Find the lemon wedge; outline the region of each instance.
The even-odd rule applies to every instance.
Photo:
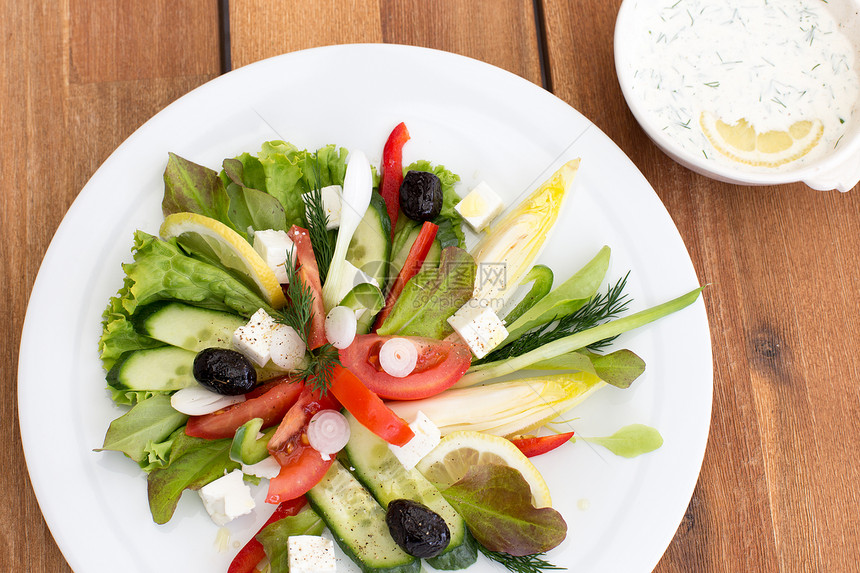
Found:
[[[823,124],[819,119],[798,121],[791,125],[787,131],[770,131],[759,134],[744,118],[732,125],[727,124],[710,112],[703,112],[700,116],[700,125],[706,137],[719,152],[735,161],[748,165],[775,168],[797,160],[807,154],[820,142],[823,132]]]
[[[551,507],[551,498],[548,486],[538,470],[519,449],[506,439],[495,435],[472,431],[457,431],[445,436],[437,446],[415,466],[427,479],[443,489],[459,481],[473,465],[492,464],[506,465],[519,471],[531,488],[533,506],[538,507]]]
[[[160,229],[160,235],[163,239],[176,238],[193,250],[217,260],[226,268],[237,272],[250,280],[271,307],[278,309],[286,305],[286,298],[274,272],[248,242],[237,233],[221,222],[203,215],[185,212],[171,214],[166,217]]]

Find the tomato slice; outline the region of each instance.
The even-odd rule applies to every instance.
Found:
[[[433,244],[438,230],[438,226],[428,221],[423,224],[421,230],[413,243],[401,269],[386,297],[385,303],[381,311],[377,316],[373,327],[374,331],[380,328],[392,310],[407,283],[419,272]]]
[[[310,288],[313,294],[313,302],[312,307],[313,313],[307,339],[309,350],[318,348],[326,343],[324,324],[326,315],[323,302],[322,289],[318,267],[313,250],[309,233],[306,229],[293,225],[288,233],[289,238],[293,241],[295,248],[294,250],[298,275],[301,281]]]
[[[269,441],[267,446],[270,453],[285,452],[289,454],[296,447],[307,444],[307,428],[311,418],[318,412],[325,409],[339,409],[339,405],[334,397],[329,392],[323,397],[309,386],[305,385],[298,398],[283,418],[275,433]]]
[[[340,351],[341,363],[355,374],[371,390],[383,399],[412,400],[432,396],[450,387],[462,377],[471,365],[472,353],[466,345],[458,339],[439,340],[421,337],[403,336],[404,337],[369,335],[358,335],[350,346]],[[383,371],[379,363],[379,354],[382,344],[392,338],[407,338],[418,348],[418,360],[415,370],[410,374],[401,378],[392,376]]]
[[[385,202],[391,225],[392,236],[393,236],[400,210],[399,203],[399,191],[403,180],[402,151],[403,146],[411,138],[405,125],[402,121],[393,129],[384,146],[381,166],[382,170],[380,186],[380,193]]]
[[[251,419],[259,417],[263,419],[263,428],[270,427],[280,422],[301,393],[303,386],[284,376],[279,383],[275,383],[264,393],[240,403],[232,405],[212,413],[201,416],[191,416],[188,420],[185,431],[188,436],[209,439],[232,438],[239,427]]]
[[[554,435],[542,436],[530,436],[510,439],[511,441],[526,457],[531,457],[546,453],[557,448],[567,442],[574,436],[574,431]]]
[[[353,373],[343,367],[335,366],[329,390],[348,411],[363,425],[375,434],[388,442],[401,447],[414,437],[414,433],[405,421],[394,413],[390,408]]]
[[[234,558],[229,567],[227,573],[256,573],[258,564],[266,557],[263,545],[256,538],[256,533],[237,554]],[[291,516],[295,516],[304,506],[306,502],[304,495],[288,501],[281,502],[270,517],[258,531],[258,534],[269,525],[286,517]]]
[[[270,480],[266,499],[266,503],[277,503],[295,498],[304,494],[317,484],[323,477],[335,460],[334,456],[327,460],[323,460],[320,453],[309,446],[299,446],[289,455],[278,452],[275,456],[281,464],[281,470],[278,476]]]

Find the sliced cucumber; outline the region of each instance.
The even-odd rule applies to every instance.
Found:
[[[378,281],[380,288],[384,290],[387,277],[388,265],[391,254],[391,224],[384,201],[379,193],[373,191],[369,207],[354,233],[347,251],[346,260]]]
[[[133,319],[136,330],[155,339],[190,351],[197,352],[209,347],[232,348],[232,333],[247,322],[245,318],[230,313],[197,307],[176,302],[160,302],[145,306],[136,313]]]
[[[420,561],[404,552],[391,537],[385,519],[386,512],[373,497],[340,462],[335,461],[322,480],[306,494],[310,505],[324,521],[342,550],[366,573],[416,573],[420,571]]]
[[[477,556],[477,547],[463,519],[444,498],[436,487],[415,469],[407,470],[390,450],[387,443],[366,428],[347,412],[346,416],[350,426],[350,438],[345,450],[355,475],[383,507],[387,507],[390,502],[396,499],[408,499],[425,505],[443,518],[450,529],[451,539],[446,550],[436,557],[427,559],[428,564],[437,569],[448,570],[463,569],[475,563]]]
[[[156,348],[139,350],[123,353],[108,373],[106,379],[109,385],[119,390],[173,391],[199,384],[192,375],[192,365],[197,353],[172,346],[164,346]]]

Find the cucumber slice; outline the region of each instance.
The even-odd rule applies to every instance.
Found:
[[[384,201],[379,193],[373,191],[370,204],[355,232],[349,245],[346,256],[346,260],[375,279],[383,292],[388,274],[388,265],[391,254],[391,224]]]
[[[209,347],[224,348],[232,348],[232,336],[234,331],[247,322],[245,318],[230,313],[197,307],[176,302],[160,302],[148,305],[139,310],[132,319],[136,330],[155,339],[190,351],[197,352]]]
[[[108,373],[106,379],[109,385],[119,390],[173,391],[199,384],[193,377],[192,368],[196,353],[191,351],[171,346],[164,346],[156,348],[132,351],[123,353]]]
[[[343,552],[359,566],[364,573],[417,573],[421,570],[420,561],[404,552],[391,537],[385,519],[386,512],[373,497],[340,462],[335,461],[322,480],[306,494],[310,505],[324,521]]]
[[[387,443],[367,429],[349,413],[345,413],[350,425],[350,438],[345,450],[356,477],[371,493],[382,506],[387,508],[388,504],[395,499],[409,499],[425,505],[443,518],[448,526],[451,536],[448,548],[439,556],[425,560],[434,568],[444,570],[463,569],[475,563],[477,556],[477,547],[463,519],[444,498],[436,487],[415,469],[407,470],[390,450]]]

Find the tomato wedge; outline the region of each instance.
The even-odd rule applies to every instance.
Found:
[[[331,383],[329,390],[348,411],[363,425],[375,434],[388,442],[401,447],[414,437],[414,432],[403,419],[398,416],[372,391],[353,373],[343,367],[335,366]]]
[[[279,475],[269,481],[269,487],[265,501],[269,503],[279,503],[303,495],[318,483],[323,477],[335,460],[334,456],[327,460],[323,460],[320,453],[309,446],[303,446],[294,450],[292,454],[284,454],[280,452],[275,455],[281,465],[281,469]]]
[[[298,276],[303,283],[310,288],[313,294],[312,316],[307,339],[308,349],[315,349],[326,344],[324,325],[326,314],[324,308],[319,270],[313,250],[309,233],[306,229],[293,225],[287,234],[293,242]]]
[[[553,450],[567,442],[574,436],[574,431],[554,435],[542,436],[530,436],[511,439],[511,441],[522,453],[528,457],[533,457]]]
[[[232,438],[239,427],[251,419],[259,417],[263,419],[263,428],[270,427],[280,422],[301,393],[303,386],[285,377],[264,393],[240,403],[232,405],[212,413],[201,416],[191,416],[188,420],[185,431],[187,436],[209,439]]]
[[[357,336],[349,347],[340,351],[341,363],[355,374],[371,390],[383,399],[412,400],[432,396],[450,387],[460,379],[470,367],[472,354],[468,347],[459,339],[450,338],[442,341],[430,338],[406,336],[384,336],[370,334]],[[383,343],[392,338],[404,338],[410,340],[418,349],[418,359],[414,372],[404,377],[400,378],[389,375],[379,366],[379,353]]]
[[[386,296],[385,303],[374,324],[373,330],[380,328],[390,313],[408,281],[412,279],[420,270],[435,239],[439,227],[431,222],[425,222],[411,247],[406,259],[395,281]]]
[[[270,517],[258,531],[237,554],[234,558],[229,567],[227,573],[256,573],[258,565],[266,555],[262,544],[256,539],[256,535],[268,526],[277,521],[289,516],[295,516],[304,506],[306,501],[303,495],[299,497],[288,501],[281,502]]]
[[[381,166],[382,170],[380,186],[380,193],[385,202],[387,210],[391,223],[391,231],[393,236],[399,214],[399,191],[403,180],[402,151],[403,146],[411,138],[405,125],[402,121],[393,129],[384,146]]]
[[[274,454],[281,451],[291,452],[293,448],[306,444],[306,436],[307,428],[311,418],[318,412],[325,409],[339,409],[339,403],[329,394],[322,396],[309,386],[305,385],[297,399],[283,418],[275,433],[269,441],[267,446],[270,453]]]

